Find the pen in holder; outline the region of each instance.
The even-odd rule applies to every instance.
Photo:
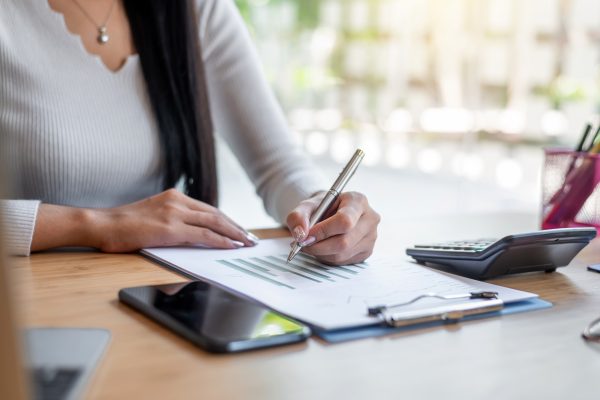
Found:
[[[546,149],[542,177],[542,229],[547,229],[584,226],[593,226],[600,227],[600,193],[597,186],[600,181],[600,156],[594,152],[578,152],[561,149]]]

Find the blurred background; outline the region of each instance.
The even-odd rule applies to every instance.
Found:
[[[600,2],[593,0],[235,0],[246,22],[260,54],[265,73],[301,143],[332,181],[357,146],[363,148],[367,155],[352,188],[366,192],[380,211],[408,215],[505,210],[538,212],[540,199],[540,178],[544,147],[575,146],[586,122],[593,121],[600,105]],[[269,225],[269,219],[250,217],[226,198],[248,183],[241,178],[230,156],[222,173],[225,187],[222,204],[247,225]]]

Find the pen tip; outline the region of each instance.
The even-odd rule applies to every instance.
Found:
[[[286,263],[290,263],[299,251],[300,249],[299,245],[296,242],[293,247],[288,256],[287,261]]]

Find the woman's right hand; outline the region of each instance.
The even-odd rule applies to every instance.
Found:
[[[231,249],[247,246],[252,246],[258,243],[258,238],[246,231],[215,207],[189,197],[173,188],[156,195],[127,205],[104,209],[80,209],[42,204],[38,213],[32,244],[32,251],[62,246],[92,246],[106,252],[128,252],[147,247],[156,247],[186,245],[199,245],[210,248]],[[63,230],[69,226],[69,213],[80,228],[65,231],[61,239],[61,222]]]

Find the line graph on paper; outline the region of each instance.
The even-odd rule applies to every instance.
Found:
[[[473,286],[468,284],[463,281],[434,272],[424,267],[408,264],[397,269],[393,272],[401,272],[401,279],[391,279],[393,274],[388,274],[388,280],[380,279],[365,281],[359,288],[353,288],[346,298],[346,305],[352,305],[371,306],[385,304],[401,303],[414,299],[416,296],[426,294],[436,294],[440,295],[466,293],[475,290]],[[419,304],[431,302],[427,299]]]
[[[279,287],[293,290],[304,283],[332,283],[352,280],[369,267],[368,263],[363,263],[341,266],[332,266],[320,263],[315,258],[305,254],[299,253],[293,261],[287,263],[287,254],[262,256],[245,258],[225,259],[216,260],[220,265],[242,273],[249,277],[255,278]]]

